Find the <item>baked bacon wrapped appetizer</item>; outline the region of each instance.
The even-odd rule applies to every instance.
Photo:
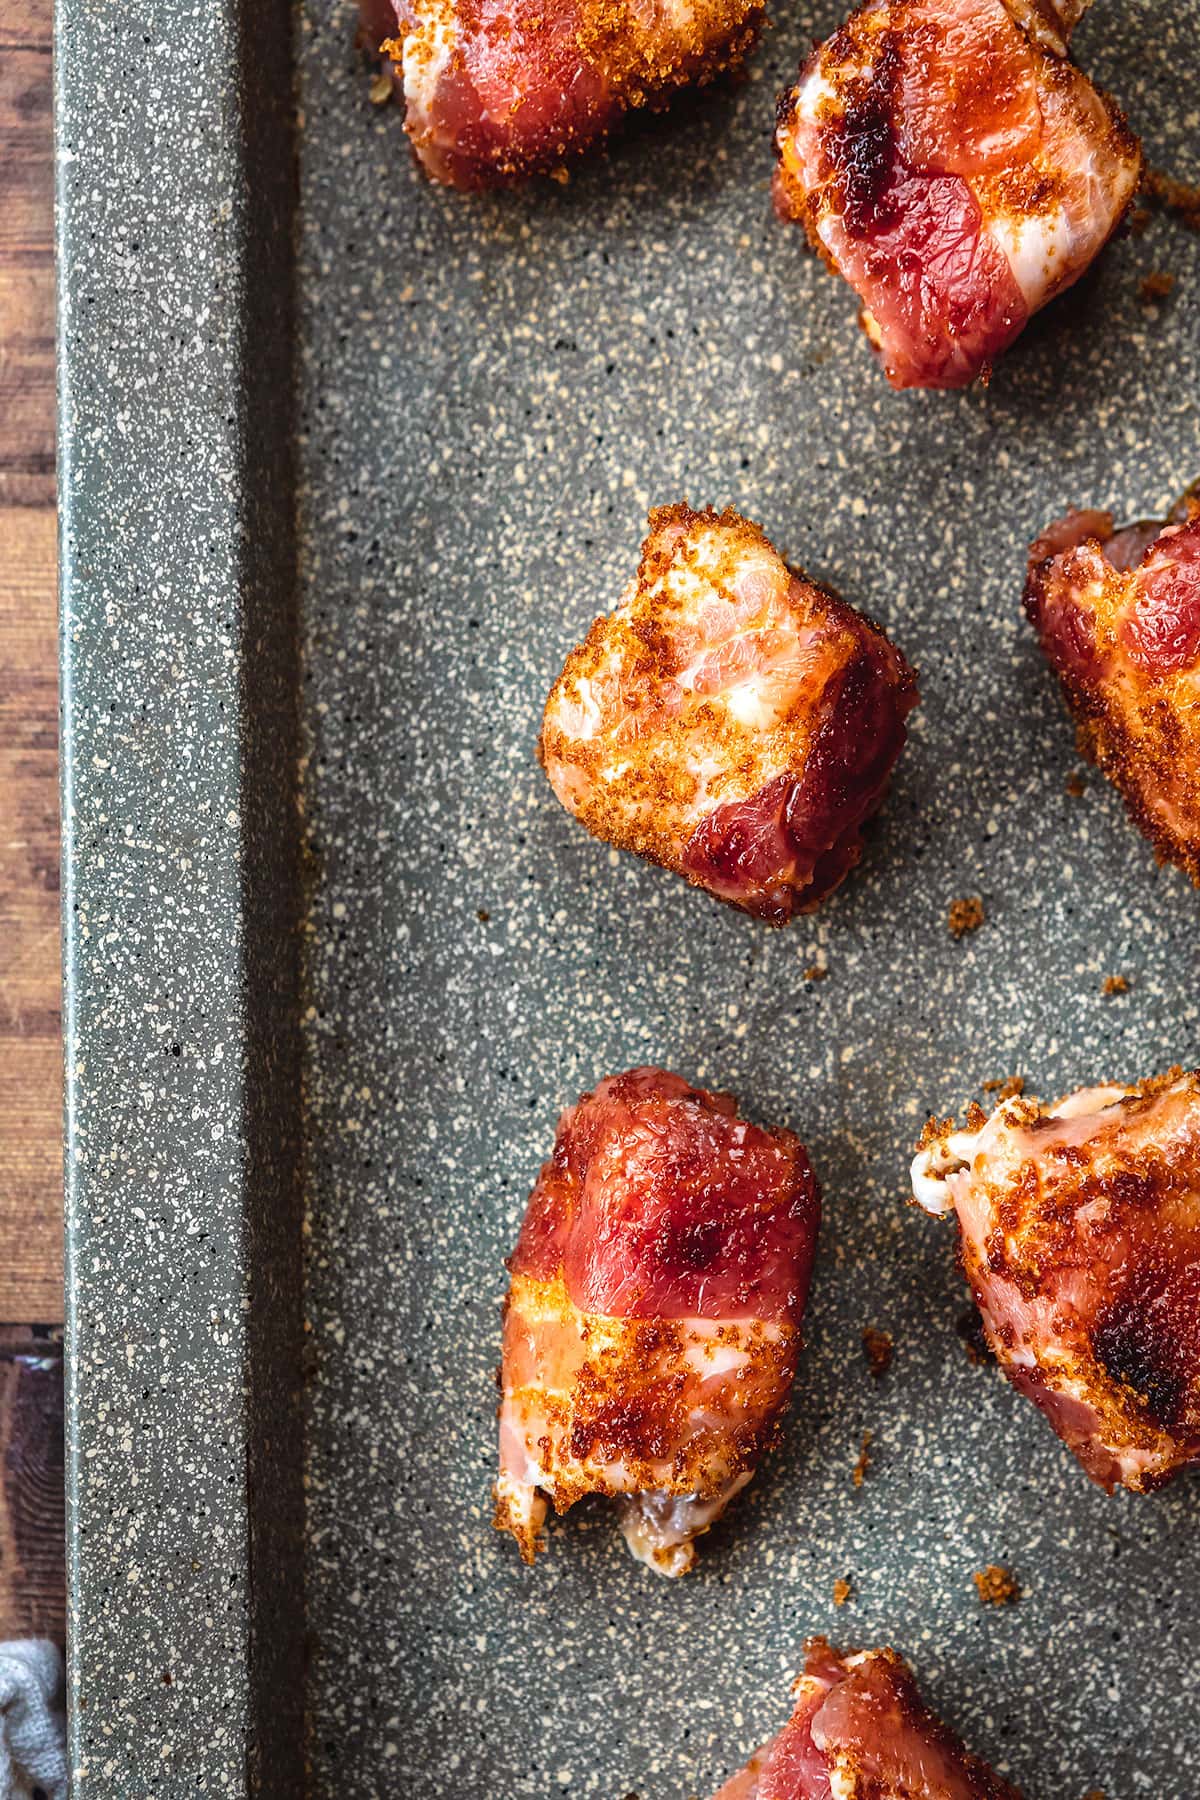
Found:
[[[1011,1383],[1036,1403],[1094,1481],[1108,1489],[1151,1490],[1200,1457],[1200,1076],[1177,1070],[1130,1087],[1108,1086],[1076,1092],[1050,1108],[1024,1098],[1005,1099],[988,1118],[974,1106],[963,1129],[931,1123],[913,1166],[914,1197],[930,1212],[958,1214],[961,1258],[990,1344]]]
[[[862,854],[861,826],[879,808],[906,735],[904,719],[917,701],[915,675],[884,633],[843,601],[787,565],[759,528],[734,512],[694,511],[684,503],[652,511],[637,575],[614,612],[595,621],[586,639],[570,655],[546,703],[539,753],[557,797],[594,835],[657,862],[737,907],[777,924],[814,907],[840,883]]]
[[[792,1386],[820,1215],[819,1191],[802,1144],[789,1131],[760,1129],[738,1117],[733,1097],[693,1087],[677,1075],[643,1067],[605,1080],[561,1115],[552,1157],[540,1171],[509,1267],[511,1283],[504,1314],[496,1528],[513,1533],[526,1563],[534,1560],[549,1501],[562,1514],[587,1493],[616,1497],[621,1530],[633,1555],[663,1575],[681,1576],[694,1562],[693,1540],[719,1518],[774,1438]]]
[[[1177,864],[1200,886],[1200,501],[1193,492],[1183,499],[1168,522],[1142,522],[1115,532],[1110,513],[1073,512],[1047,528],[1031,547],[1024,603],[1078,725],[1078,747],[1117,787],[1134,822],[1154,846],[1159,859]]]
[[[558,173],[570,159],[604,139],[628,108],[663,106],[680,87],[705,82],[739,65],[756,38],[762,15],[761,0],[544,0],[361,0],[364,41],[390,59],[395,89],[406,109],[406,128],[418,159],[433,180],[467,190],[512,183],[538,173]]]
[[[1081,6],[1055,0],[872,0],[816,50],[778,106],[775,202],[781,217],[800,222],[831,269],[848,280],[863,302],[862,323],[894,387],[953,388],[971,383],[1014,340],[1030,316],[1085,272],[1119,222],[1140,179],[1140,149],[1112,102],[1097,92],[1066,56],[1066,40]]]
[[[714,1800],[1021,1800],[1020,1793],[969,1752],[924,1704],[909,1666],[891,1649],[842,1654],[822,1638],[807,1643],[804,1670],[794,1685],[795,1709],[785,1728],[721,1789]]]

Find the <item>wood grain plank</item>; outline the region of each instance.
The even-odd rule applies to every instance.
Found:
[[[61,1079],[60,1075],[54,441],[53,153],[51,107],[51,0],[6,0],[0,19],[0,544],[0,965],[0,1319],[61,1319]]]
[[[64,1534],[63,1383],[61,1343],[43,1330],[0,1328],[0,1639],[44,1635],[62,1644],[65,1637]]]

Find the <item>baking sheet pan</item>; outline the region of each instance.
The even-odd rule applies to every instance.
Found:
[[[1038,1416],[963,1350],[951,1235],[905,1207],[907,1162],[927,1110],[951,1111],[1013,1072],[1038,1093],[1198,1060],[1196,896],[1154,862],[1098,776],[1072,797],[1072,733],[1018,607],[1025,542],[1069,503],[1154,515],[1197,473],[1198,240],[1164,218],[1113,245],[1095,275],[1034,323],[986,387],[960,395],[891,394],[860,338],[850,297],[768,212],[773,97],[839,6],[780,7],[744,85],[639,125],[569,181],[481,199],[437,192],[409,165],[397,111],[372,107],[349,7],[303,4],[295,20],[299,124],[288,132],[287,24],[66,4],[60,39],[63,253],[71,1137],[74,1738],[89,1793],[300,1792],[294,1754],[304,1701],[308,1792],[412,1797],[706,1796],[782,1719],[805,1635],[902,1648],[945,1716],[1038,1800],[1196,1795],[1195,1479],[1147,1500],[1094,1492]],[[632,1564],[601,1507],[578,1509],[531,1573],[489,1528],[501,1267],[560,1107],[601,1075],[646,1060],[677,1068],[804,1136],[826,1192],[826,1218],[786,1441],[677,1585]],[[922,672],[923,707],[862,869],[822,912],[779,935],[588,839],[557,806],[533,758],[541,700],[564,655],[633,569],[647,506],[685,496],[759,517],[784,552],[880,619]],[[1197,42],[1179,8],[1109,0],[1079,29],[1078,60],[1127,107],[1155,164],[1195,176]],[[971,1572],[1005,1562],[1023,1587],[1016,1606],[981,1609]],[[893,1332],[893,1369],[874,1383],[859,1343],[866,1324]],[[945,929],[950,901],[981,893],[986,923],[959,943]],[[286,1410],[303,1378],[303,1471]],[[1140,298],[1152,270],[1178,277],[1165,304]],[[134,730],[107,703],[124,695],[150,713]],[[850,1480],[865,1430],[873,1434],[866,1482]],[[281,951],[302,911],[303,968]]]

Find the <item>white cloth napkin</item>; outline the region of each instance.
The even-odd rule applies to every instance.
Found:
[[[46,1640],[20,1640],[0,1644],[0,1800],[67,1800],[63,1661],[56,1645]]]

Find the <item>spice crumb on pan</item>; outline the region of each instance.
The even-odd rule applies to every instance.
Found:
[[[892,1363],[894,1352],[894,1343],[890,1333],[874,1326],[866,1326],[862,1332],[862,1344],[873,1378],[880,1379]]]
[[[1162,171],[1150,169],[1145,173],[1145,193],[1159,207],[1176,215],[1190,229],[1200,231],[1200,187],[1180,181]]]
[[[1013,1603],[1019,1598],[1021,1590],[1011,1570],[1001,1565],[989,1564],[984,1569],[973,1572],[973,1578],[981,1604],[998,1606]]]
[[[1130,984],[1128,978],[1120,974],[1114,974],[1106,977],[1103,982],[1101,991],[1104,996],[1111,997],[1123,995],[1129,992]]]
[[[978,929],[984,921],[985,915],[983,903],[981,896],[976,895],[957,898],[950,903],[947,919],[947,926],[952,936],[957,939]]]
[[[828,967],[817,962],[805,967],[804,976],[805,981],[814,982],[824,980],[828,974]]]
[[[1067,779],[1065,783],[1065,791],[1070,797],[1079,798],[1083,796],[1086,791],[1086,780],[1081,772],[1073,772]]]
[[[392,76],[389,70],[382,70],[372,80],[368,91],[370,102],[377,107],[385,104],[392,98],[394,91],[394,84]]]
[[[850,1598],[853,1592],[853,1586],[850,1580],[843,1578],[836,1578],[833,1584],[833,1597],[834,1605],[839,1608],[843,1607]]]
[[[982,1092],[995,1096],[999,1102],[1023,1095],[1025,1085],[1023,1077],[1015,1075],[1005,1078],[985,1081],[982,1085]]]
[[[481,907],[476,909],[476,917],[479,923],[486,923],[490,922],[491,914],[487,909]]]
[[[858,1456],[852,1471],[852,1477],[853,1485],[857,1488],[862,1487],[868,1470],[871,1465],[870,1447],[873,1435],[870,1430],[865,1430],[863,1435]]]
[[[1176,285],[1176,275],[1166,271],[1156,270],[1147,274],[1140,283],[1138,292],[1139,300],[1145,305],[1153,305],[1169,296]]]

